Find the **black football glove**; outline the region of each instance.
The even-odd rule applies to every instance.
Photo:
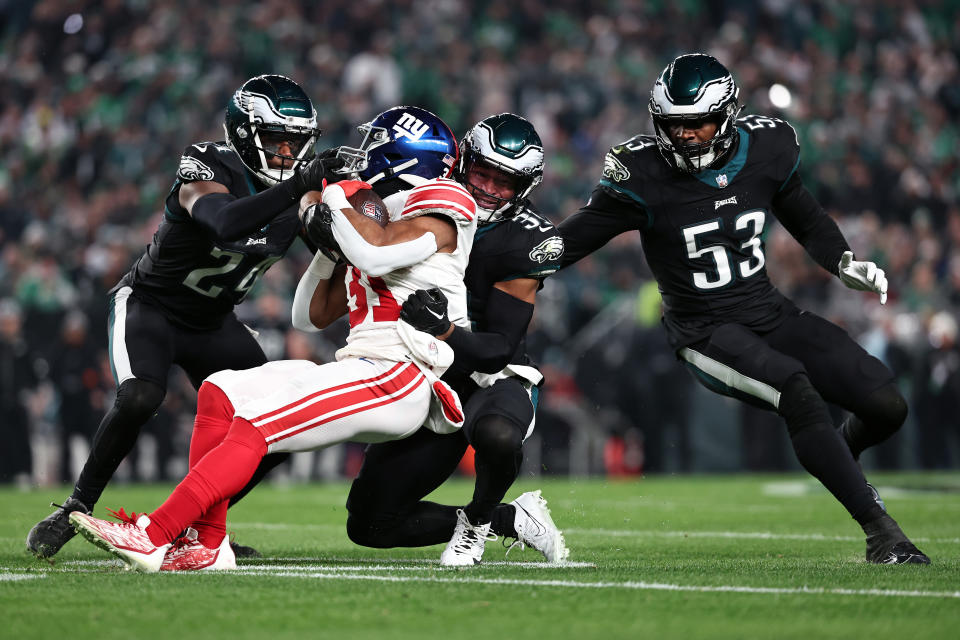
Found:
[[[439,288],[432,288],[428,290],[420,289],[411,294],[403,304],[401,309],[400,318],[418,330],[437,337],[447,332],[451,324],[447,312],[448,300]]]
[[[300,163],[293,175],[287,182],[293,198],[298,198],[308,191],[315,190],[321,191],[326,184],[342,179],[344,175],[335,173],[335,170],[341,168],[344,164],[343,158],[337,156],[338,148],[335,147],[322,152],[306,163]]]
[[[324,203],[320,202],[307,207],[303,212],[302,223],[308,239],[328,257],[336,261],[342,254],[338,244],[334,237],[332,230],[332,212],[329,206]]]

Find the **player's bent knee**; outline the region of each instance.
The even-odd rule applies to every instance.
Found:
[[[521,450],[524,435],[521,428],[509,420],[497,415],[490,415],[479,418],[472,432],[471,444],[479,455],[490,456],[505,456],[512,455]]]
[[[149,381],[132,378],[123,382],[118,389],[115,404],[118,413],[140,422],[145,421],[154,414],[161,404],[165,395],[165,389],[159,385]]]
[[[801,373],[791,376],[782,389],[777,412],[786,420],[788,431],[792,435],[808,427],[831,422],[829,412],[825,401],[813,386],[806,374]]]
[[[863,416],[858,416],[887,437],[896,432],[905,422],[908,412],[908,406],[906,400],[894,383],[889,383],[869,395],[868,400],[868,408]]]
[[[263,434],[251,424],[248,420],[238,417],[234,419],[226,436],[225,441],[237,442],[247,447],[263,456],[267,454],[267,445]]]
[[[352,512],[348,514],[346,525],[348,538],[355,544],[372,548],[390,548],[397,546],[391,533],[397,529],[387,521],[381,518],[370,517],[368,513],[360,517]]]

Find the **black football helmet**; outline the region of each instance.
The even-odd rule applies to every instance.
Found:
[[[317,124],[317,115],[310,99],[296,82],[282,75],[262,75],[249,79],[235,93],[227,106],[224,125],[227,144],[236,152],[246,167],[265,185],[272,185],[290,178],[299,164],[312,158],[315,153],[314,145],[321,132]],[[271,167],[268,161],[274,157],[282,160],[279,167]],[[290,149],[281,154],[280,147],[288,145]]]
[[[665,68],[653,86],[648,107],[653,121],[659,150],[668,163],[685,172],[696,173],[716,165],[725,158],[728,152],[736,147],[738,135],[735,122],[742,107],[738,104],[739,89],[729,71],[714,57],[700,53],[679,56]],[[717,126],[717,132],[711,140],[698,144],[675,145],[668,128],[684,123],[694,128],[705,121],[713,121]]]

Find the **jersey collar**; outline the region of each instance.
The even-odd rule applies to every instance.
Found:
[[[705,184],[717,189],[721,189],[733,182],[735,177],[745,164],[747,156],[750,139],[748,132],[744,128],[737,127],[739,135],[739,141],[738,148],[734,156],[722,167],[718,169],[707,169],[692,175]]]

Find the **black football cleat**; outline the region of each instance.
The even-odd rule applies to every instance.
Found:
[[[885,555],[876,560],[870,561],[879,564],[930,564],[930,558],[918,549],[914,544],[907,540],[898,543],[888,550]]]
[[[37,557],[43,559],[51,558],[71,539],[76,535],[76,531],[69,521],[70,512],[79,511],[89,515],[93,510],[75,498],[69,497],[62,506],[51,502],[51,506],[58,507],[56,511],[38,523],[30,530],[26,542],[27,549]]]
[[[864,526],[864,530],[867,535],[866,542],[866,560],[871,563],[878,564],[930,564],[930,558],[920,551],[906,536],[890,515],[885,514]]]
[[[233,551],[236,558],[261,558],[262,554],[253,547],[241,545],[231,540],[230,542],[230,546]]]

